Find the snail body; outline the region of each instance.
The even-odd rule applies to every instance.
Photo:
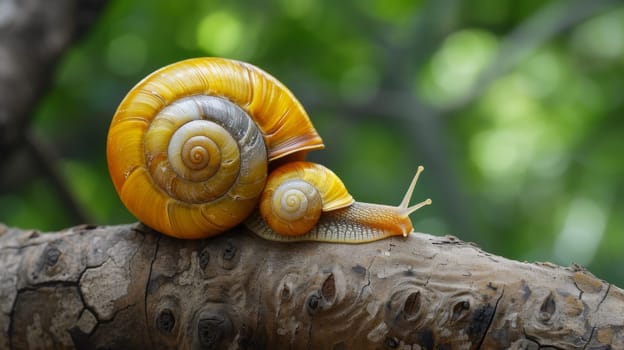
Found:
[[[389,235],[410,233],[412,226],[404,208],[356,203],[340,180],[332,171],[320,165],[301,161],[308,151],[324,148],[323,143],[302,106],[285,86],[267,73],[247,63],[219,58],[198,58],[183,61],[161,68],[138,83],[124,98],[112,119],[107,141],[107,161],[114,186],[129,211],[147,225],[165,234],[181,238],[205,238],[221,233],[243,222],[253,231],[267,239],[275,239],[276,234],[289,240],[314,240],[337,241],[336,232],[356,227],[363,232],[372,228],[382,233],[343,240],[351,243],[380,239]],[[273,215],[273,209],[281,209],[281,205],[286,205],[285,211]],[[286,196],[283,200],[273,198],[275,193]],[[396,221],[402,224],[393,226],[386,223]],[[310,212],[302,213],[300,203]],[[285,181],[289,187],[279,187]]]

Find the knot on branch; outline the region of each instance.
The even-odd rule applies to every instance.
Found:
[[[231,322],[229,317],[221,312],[215,311],[204,311],[200,313],[197,321],[196,332],[196,341],[198,348],[205,349],[221,349],[227,343],[225,340],[230,337],[233,330]]]
[[[330,273],[324,281],[320,289],[308,296],[306,303],[306,307],[310,315],[314,314],[319,310],[324,310],[329,308],[334,302],[336,298],[336,283],[335,278],[333,273]],[[285,289],[283,289],[282,292],[283,294]]]
[[[234,268],[239,263],[240,257],[240,253],[238,252],[238,248],[235,244],[233,240],[228,240],[225,245],[223,249],[222,256],[222,268],[226,270],[230,270]]]
[[[168,334],[172,332],[175,326],[176,321],[173,312],[169,309],[163,309],[158,315],[156,321],[156,325],[159,331],[163,333]]]

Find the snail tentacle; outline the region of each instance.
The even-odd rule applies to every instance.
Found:
[[[409,187],[405,194],[403,199],[397,208],[401,208],[405,211],[403,215],[408,216],[419,209],[427,205],[431,205],[433,201],[429,198],[423,201],[412,206],[409,206],[414,190],[420,175],[424,171],[424,167],[421,165],[417,167],[417,171],[411,182]]]

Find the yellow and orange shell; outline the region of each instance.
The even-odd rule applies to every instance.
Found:
[[[113,183],[122,201],[133,215],[150,227],[169,235],[184,238],[202,238],[218,234],[242,222],[255,208],[266,182],[268,162],[283,157],[301,158],[307,151],[323,148],[323,144],[302,106],[285,86],[267,73],[252,65],[237,61],[219,58],[199,58],[182,61],[160,69],[139,82],[122,101],[111,123],[107,143],[107,161]],[[213,112],[224,105],[227,112]],[[212,114],[218,114],[215,120],[209,118]],[[174,155],[179,151],[183,153],[180,158]],[[245,114],[251,122],[244,121]],[[233,135],[221,135],[225,131]]]
[[[303,161],[297,161],[284,164],[270,173],[268,180],[260,201],[260,214],[269,227],[277,233],[287,236],[295,236],[304,234],[314,227],[323,211],[331,211],[349,206],[354,203],[354,199],[348,192],[344,184],[334,172],[322,165]]]

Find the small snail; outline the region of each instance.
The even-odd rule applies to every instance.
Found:
[[[420,173],[425,169],[420,166],[399,206],[393,206],[358,202],[354,201],[342,182],[333,172],[320,164],[299,161],[285,164],[273,171],[270,175],[260,203],[260,215],[254,214],[244,223],[248,228],[265,239],[279,241],[321,241],[343,243],[359,243],[373,241],[396,235],[406,236],[414,230],[409,215],[420,208],[431,203],[430,198],[413,206],[408,205]]]
[[[244,222],[249,229],[267,239],[288,241],[309,240],[355,243],[375,240],[394,235],[406,235],[413,230],[408,214],[432,201],[427,200],[412,207],[407,206],[422,166],[418,171],[402,203],[397,207],[355,202],[338,177],[328,169],[320,165],[303,161],[308,151],[324,148],[323,143],[302,106],[285,86],[269,74],[250,64],[221,58],[197,58],[183,61],[161,68],[140,81],[124,98],[112,119],[107,141],[107,161],[113,183],[122,201],[133,215],[150,227],[174,237],[193,239],[213,236]]]

